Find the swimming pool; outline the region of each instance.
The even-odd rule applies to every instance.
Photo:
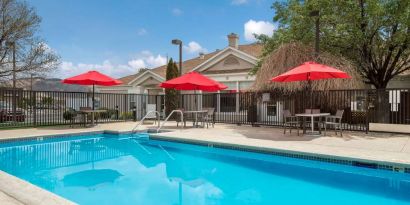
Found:
[[[410,204],[410,174],[300,159],[249,152],[232,150],[148,139],[147,134],[131,135],[89,134],[91,135],[50,138],[0,143],[0,169],[79,204],[142,204],[146,205],[175,204],[233,204],[237,205],[244,204]]]

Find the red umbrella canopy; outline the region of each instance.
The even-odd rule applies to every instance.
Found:
[[[164,82],[160,84],[160,87],[164,88],[180,90],[200,90],[205,91],[212,92],[225,89],[227,88],[227,86],[223,84],[213,80],[196,72],[190,72],[181,76]]]
[[[69,78],[63,80],[62,82],[68,84],[88,85],[95,85],[108,86],[112,86],[122,84],[122,82],[118,80],[112,78],[97,71],[88,71],[88,72]]]
[[[303,81],[307,81],[324,79],[337,78],[351,78],[348,74],[344,72],[334,68],[321,64],[319,64],[315,62],[306,62],[301,65],[297,67],[296,67],[289,71],[282,74],[271,79],[271,81],[278,82],[282,82]]]

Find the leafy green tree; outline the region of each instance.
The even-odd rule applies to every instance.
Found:
[[[315,18],[319,18],[320,24],[320,48],[334,54],[343,56],[355,63],[365,82],[372,85],[376,88],[381,89],[386,88],[389,81],[396,76],[410,69],[410,1],[406,0],[313,0],[306,1],[297,0],[291,0],[287,1],[278,1],[274,3],[272,7],[275,12],[273,20],[279,27],[272,37],[264,36],[258,36],[259,40],[265,45],[263,55],[266,55],[283,43],[294,41],[300,41],[309,44],[313,44],[315,36]],[[319,11],[319,17],[309,15],[315,11]],[[257,72],[258,66],[252,71]]]
[[[178,107],[178,91],[174,89],[166,89],[165,92],[165,108],[166,114],[167,116],[170,112]],[[166,80],[169,80],[175,78],[179,76],[178,69],[176,62],[175,63],[171,57],[167,65],[166,72]]]

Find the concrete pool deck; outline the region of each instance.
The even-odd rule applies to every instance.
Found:
[[[410,166],[410,135],[406,134],[376,133],[371,133],[367,134],[360,132],[344,132],[343,137],[334,135],[334,132],[328,132],[329,136],[297,136],[295,131],[290,134],[283,135],[283,129],[270,127],[261,127],[241,126],[226,124],[216,124],[214,128],[195,128],[179,129],[174,122],[170,122],[164,129],[170,131],[157,134],[152,134],[153,139],[161,139],[188,142],[198,142],[208,144],[214,144],[233,145],[241,147],[250,147],[257,150],[273,150],[277,151],[303,153],[310,155],[333,156],[337,158],[359,159],[365,161],[380,162],[397,166],[403,165]],[[24,181],[0,171],[0,204],[72,204],[72,203],[58,196]],[[69,128],[68,126],[31,128],[7,130],[0,130],[0,140],[42,136],[108,131],[113,132],[126,132],[131,130],[135,126],[136,122],[124,122],[118,123],[100,124],[92,128],[81,128],[83,127]],[[143,130],[157,127],[152,125],[143,125],[138,129]],[[10,183],[15,186],[9,186]]]

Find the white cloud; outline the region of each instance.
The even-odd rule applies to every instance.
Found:
[[[174,16],[179,16],[183,14],[183,11],[181,9],[177,8],[173,8],[171,11]]]
[[[105,60],[99,64],[92,64],[82,63],[74,64],[73,62],[65,61],[62,62],[59,69],[56,74],[57,77],[62,78],[70,77],[91,70],[96,70],[110,76],[117,78],[136,73],[139,69],[144,68],[152,68],[160,66],[166,64],[166,58],[160,55],[154,55],[148,51],[142,51],[134,58],[128,61],[127,64],[115,64],[109,60]]]
[[[184,50],[191,54],[196,53],[203,52],[207,52],[207,49],[203,48],[200,44],[194,41],[190,41],[192,42],[189,42],[187,46],[184,46]]]
[[[146,35],[148,33],[146,29],[144,28],[140,28],[137,32],[138,35],[141,36]]]
[[[246,40],[249,41],[254,41],[256,40],[254,36],[254,34],[261,35],[259,34],[264,34],[270,36],[273,34],[274,26],[273,24],[267,21],[255,21],[251,19],[252,20],[250,20],[244,24],[244,35]]]
[[[139,59],[135,59],[130,61],[129,60],[128,65],[131,67],[135,69],[138,69],[147,67],[145,62],[143,61],[145,60]]]
[[[234,5],[240,5],[248,3],[248,0],[233,0],[230,2]]]

